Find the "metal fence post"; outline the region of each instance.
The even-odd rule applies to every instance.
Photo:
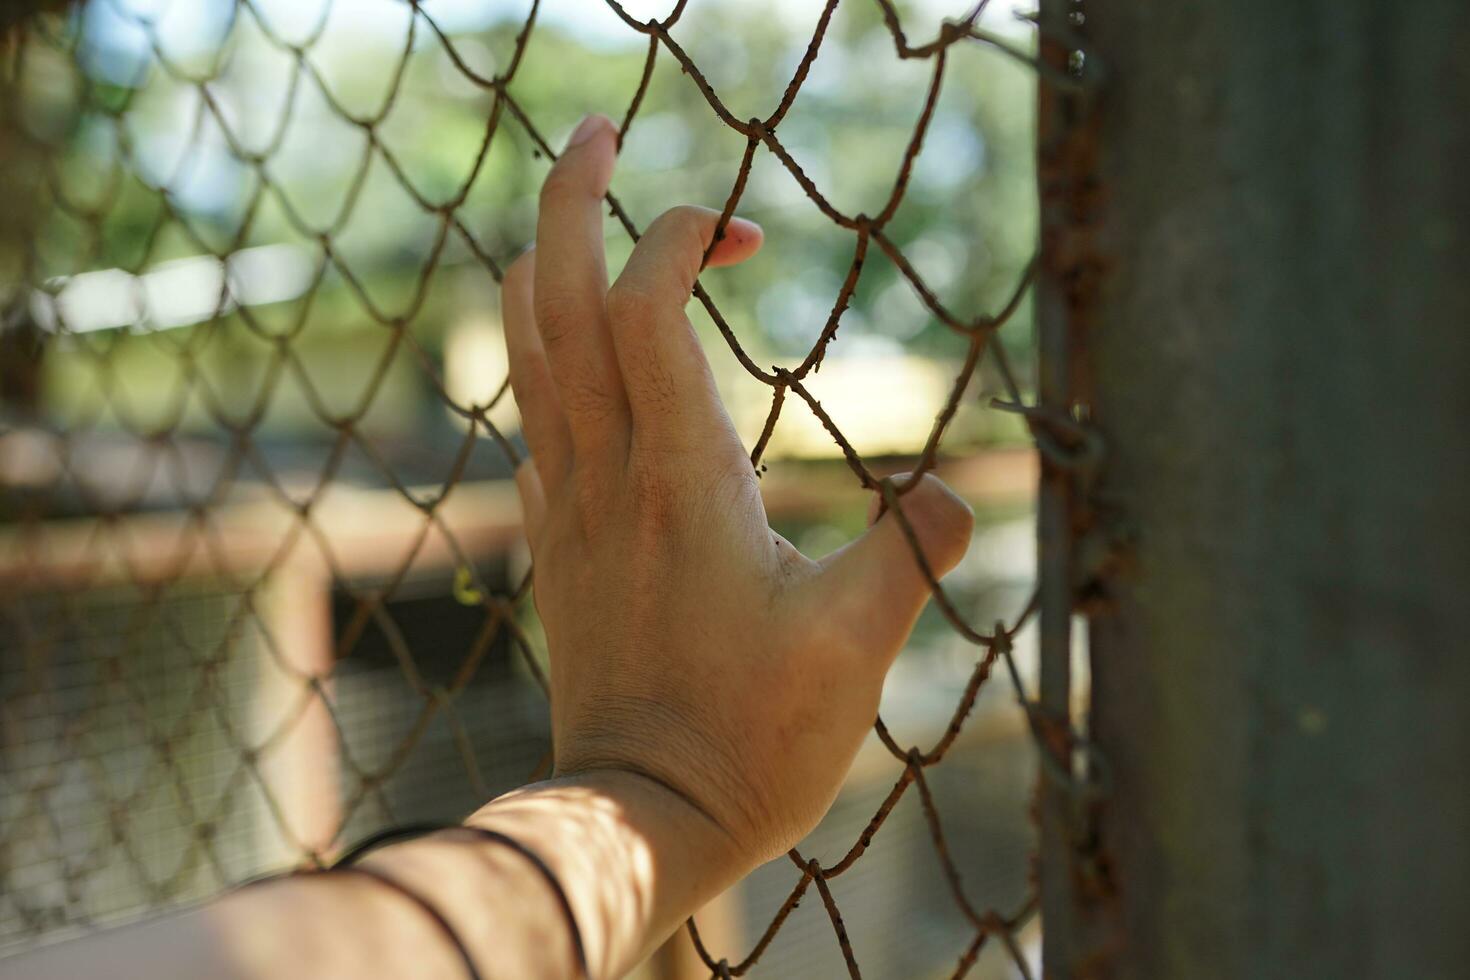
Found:
[[[1088,409],[1108,448],[1089,506],[1130,547],[1101,583],[1092,619],[1093,699],[1089,733],[1111,771],[1110,793],[1100,821],[1102,852],[1118,897],[1111,950],[1085,974],[1118,978],[1443,977],[1463,975],[1470,961],[1470,660],[1470,423],[1470,180],[1470,5],[1454,0],[1388,6],[1357,0],[1178,5],[1154,1],[1092,8],[1087,12],[1088,58],[1100,58],[1108,81],[1097,107],[1102,237],[1109,259],[1088,344],[1093,384]],[[1077,927],[1046,905],[1048,942],[1068,943]]]

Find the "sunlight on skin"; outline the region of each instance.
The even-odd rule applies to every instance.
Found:
[[[616,976],[639,962],[680,925],[689,912],[733,884],[746,869],[746,860],[723,830],[696,809],[659,785],[626,772],[585,773],[511,794],[480,810],[467,823],[505,833],[527,844],[543,856],[564,886],[578,919],[594,976]],[[523,894],[540,894],[552,902],[548,885],[516,854],[527,882]],[[554,907],[544,914],[561,930]]]

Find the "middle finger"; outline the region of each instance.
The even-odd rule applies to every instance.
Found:
[[[584,465],[625,452],[630,429],[628,404],[606,319],[605,302],[608,285],[603,240],[602,202],[609,183],[616,153],[616,129],[606,117],[594,115],[583,119],[545,181],[540,198],[534,278],[535,317],[570,430],[574,463]]]

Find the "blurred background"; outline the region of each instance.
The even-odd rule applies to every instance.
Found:
[[[524,0],[353,0],[92,0],[51,9],[6,31],[0,155],[0,657],[0,954],[205,897],[253,875],[330,853],[384,825],[455,818],[547,768],[549,744],[539,642],[511,474],[519,424],[508,394],[495,274],[534,234],[536,190],[548,164],[525,120],[554,148],[589,111],[623,119],[645,68],[649,44],[603,3],[546,0],[523,46]],[[953,45],[933,120],[889,235],[939,301],[967,320],[1001,308],[1035,252],[1034,73],[995,44]],[[873,247],[824,363],[806,384],[876,473],[912,466],[954,384],[969,343],[937,321],[893,261]],[[845,214],[882,210],[923,106],[934,62],[899,58],[879,3],[843,0],[779,136],[804,174]],[[766,246],[752,261],[701,280],[755,364],[796,367],[822,332],[853,258],[854,235],[825,217],[781,160],[760,148],[737,212],[766,228]],[[1003,385],[987,356],[943,442],[939,471],[978,511],[975,546],[945,584],[964,618],[980,629],[1018,617],[1032,591],[1034,459],[1018,417],[988,407]],[[1032,757],[1014,694],[996,671],[946,761],[927,772],[953,857],[975,905],[1010,913],[1030,895]],[[951,975],[976,934],[950,896],[918,798],[910,791],[833,891],[866,976]],[[674,203],[724,204],[746,147],[667,52],[661,52],[623,148],[612,189],[639,228]],[[824,8],[818,0],[692,0],[671,32],[737,119],[770,114],[805,52]],[[815,416],[792,397],[769,440],[762,479],[772,525],[814,558],[859,534],[870,499]],[[882,712],[897,744],[929,746],[943,734],[982,653],[929,609],[888,682]],[[762,869],[699,920],[715,958],[743,959],[799,877],[784,859]],[[873,738],[836,807],[801,852],[832,864],[855,843],[904,768]],[[822,977],[847,974],[828,919],[812,894],[778,933],[754,975]],[[690,307],[738,429],[753,446],[770,409],[771,390],[746,374],[698,303]],[[919,45],[972,7],[956,0],[896,4],[908,40]],[[1034,45],[1026,9],[992,3],[978,26],[1021,53]],[[998,335],[1024,391],[1031,385],[1030,300]],[[674,948],[648,967],[649,976],[706,975]],[[970,976],[1012,976],[1002,951],[986,948]],[[609,264],[617,270],[631,242],[610,217]],[[668,16],[668,1],[626,3],[634,20]],[[481,81],[511,73],[512,111]],[[1016,643],[1023,676],[1031,677],[1034,648],[1027,630]]]

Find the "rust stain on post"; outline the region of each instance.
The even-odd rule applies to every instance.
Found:
[[[1081,977],[1095,974],[1110,945],[1099,925],[1113,896],[1113,884],[1094,829],[1100,799],[1091,789],[1096,760],[1086,753],[1071,712],[1073,685],[1071,673],[1072,620],[1088,577],[1078,548],[1096,523],[1087,497],[1091,479],[1099,462],[1100,444],[1090,431],[1087,343],[1096,318],[1099,286],[1105,266],[1095,237],[1104,194],[1097,178],[1098,133],[1092,105],[1097,93],[1084,54],[1085,7],[1074,0],[1040,4],[1040,58],[1045,67],[1038,85],[1038,168],[1041,242],[1038,287],[1039,347],[1038,407],[1028,417],[1042,452],[1038,499],[1040,690],[1036,723],[1043,760],[1039,792],[1040,874],[1043,916],[1044,972],[1047,977]],[[1060,86],[1054,78],[1073,78],[1081,84]]]

